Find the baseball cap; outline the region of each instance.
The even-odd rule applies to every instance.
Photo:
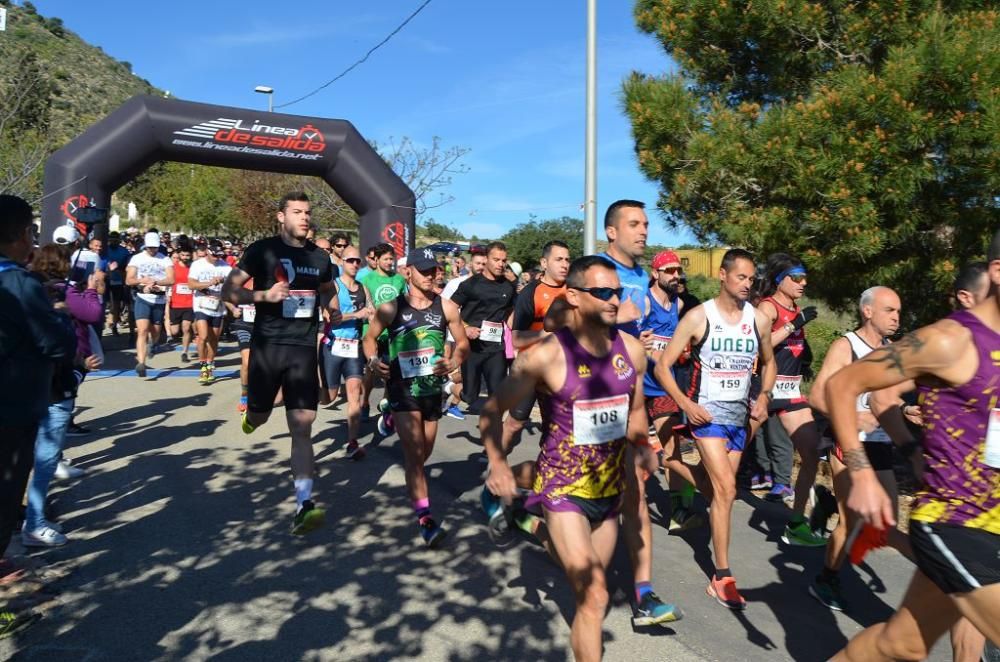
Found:
[[[515,275],[515,276],[520,277],[523,271],[522,265],[515,261],[508,264],[508,265]]]
[[[73,227],[66,224],[55,229],[53,233],[52,240],[55,244],[64,245],[75,243],[79,238],[79,232]]]
[[[147,248],[152,247],[159,248],[161,244],[159,235],[155,232],[147,232],[144,237],[144,247]]]
[[[410,251],[405,258],[407,266],[415,268],[420,271],[422,271],[437,267],[438,263],[433,252],[429,249],[415,249]]]
[[[652,262],[652,269],[657,270],[671,264],[681,265],[680,257],[673,251],[667,249],[656,254]]]

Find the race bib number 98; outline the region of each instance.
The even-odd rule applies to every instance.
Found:
[[[574,444],[579,445],[597,445],[611,442],[626,437],[629,407],[629,395],[623,394],[618,396],[588,400],[577,400],[573,406],[573,426]]]
[[[499,322],[495,322],[483,321],[481,326],[480,341],[501,343],[503,339],[503,324]]]

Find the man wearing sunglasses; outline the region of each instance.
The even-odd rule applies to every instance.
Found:
[[[351,246],[351,241],[347,234],[343,232],[335,232],[330,239],[330,243],[332,246],[331,258],[335,265],[342,268],[343,264],[345,251],[347,247]]]
[[[576,660],[598,660],[602,651],[602,625],[609,602],[605,572],[616,545],[625,474],[629,472],[625,452],[626,446],[640,443],[646,436],[647,421],[643,407],[642,374],[646,367],[645,349],[637,339],[615,329],[622,288],[613,263],[600,256],[585,256],[574,261],[569,269],[565,299],[568,309],[566,326],[543,338],[531,351],[519,353],[510,374],[484,408],[480,418],[480,433],[489,458],[488,489],[509,505],[517,494],[517,486],[501,443],[503,414],[537,391],[547,424],[536,465],[533,491],[526,500],[526,508],[544,515],[545,529],[535,529],[566,573],[576,599],[576,612],[572,622],[571,643]]]
[[[432,516],[424,466],[433,450],[441,411],[442,388],[448,375],[464,361],[470,349],[457,306],[434,293],[438,265],[429,249],[413,249],[407,256],[407,292],[379,307],[364,338],[364,349],[369,371],[376,372],[386,380],[386,396],[403,448],[406,485],[424,543],[431,548],[437,547],[445,537],[445,531]],[[456,344],[450,360],[445,358],[445,339],[447,330],[451,332]],[[381,355],[378,338],[385,331],[388,337],[388,358]]]
[[[656,364],[654,376],[685,414],[710,482],[711,531],[715,570],[705,591],[723,606],[736,610],[745,609],[745,600],[738,592],[729,565],[729,547],[732,508],[736,493],[736,472],[746,443],[748,416],[759,421],[765,421],[776,375],[773,350],[769,339],[771,321],[748,302],[756,272],[753,256],[743,249],[729,249],[724,256],[719,274],[722,289],[719,295],[691,311],[680,321],[672,340],[666,346]],[[693,367],[691,387],[682,390],[670,370],[690,344]],[[749,395],[754,363],[759,361],[762,391],[751,409]]]

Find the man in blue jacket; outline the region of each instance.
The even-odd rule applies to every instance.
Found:
[[[24,268],[34,248],[32,210],[27,202],[16,196],[0,195],[0,555],[6,549],[17,522],[29,472],[32,467],[37,424],[48,410],[54,363],[76,353],[76,339],[73,329],[58,317],[41,282]],[[0,605],[0,639],[31,620],[10,613]]]

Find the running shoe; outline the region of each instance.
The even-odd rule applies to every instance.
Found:
[[[421,530],[421,535],[425,543],[429,548],[433,549],[437,548],[446,536],[446,531],[439,525],[435,521],[431,516],[427,515],[419,519],[419,526]]]
[[[668,527],[668,532],[681,532],[701,527],[705,522],[701,515],[683,506],[680,506],[672,511]]]
[[[0,610],[0,640],[10,637],[24,629],[41,618],[41,614],[32,611],[17,613],[6,609]]]
[[[392,416],[390,412],[384,412],[379,418],[377,424],[377,428],[380,435],[384,437],[393,433],[394,427]]]
[[[188,353],[186,352],[182,352],[180,358],[180,359],[182,363],[186,363],[190,362],[190,358]]]
[[[136,363],[135,370],[138,377],[142,378],[146,378],[147,374],[147,366],[143,363]]]
[[[822,576],[817,576],[814,581],[809,587],[809,593],[829,609],[842,612],[847,610],[847,605],[842,598],[840,588],[839,577],[834,576],[828,581],[824,581]]]
[[[773,485],[772,479],[770,474],[765,473],[763,474],[754,474],[751,478],[751,490],[764,490],[771,489]]]
[[[491,492],[485,484],[482,489],[480,500],[481,506],[488,519],[492,518],[495,513],[502,510],[502,500]]]
[[[683,617],[683,612],[673,604],[663,602],[653,591],[645,594],[637,606],[636,613],[632,620],[635,626],[645,626],[680,621]]]
[[[241,428],[244,434],[248,435],[253,433],[257,429],[253,425],[249,423],[247,416],[247,412],[245,410],[242,414],[241,423]]]
[[[200,375],[198,379],[198,383],[204,385],[210,383],[209,371],[207,367],[202,367],[200,370]]]
[[[57,464],[56,469],[54,474],[54,478],[65,480],[78,478],[84,475],[85,471],[71,465],[64,460],[60,460]]]
[[[312,531],[322,526],[325,522],[325,511],[317,506],[310,500],[305,500],[293,520],[292,535],[303,535]]]
[[[787,502],[791,499],[794,500],[794,491],[790,486],[777,483],[775,483],[770,490],[764,497],[765,501],[776,502]]]
[[[74,437],[79,436],[84,436],[90,434],[91,430],[72,421],[68,426],[66,431],[66,435]]]
[[[458,405],[452,404],[447,407],[445,414],[450,417],[460,421],[465,420],[466,416],[460,409]]]
[[[46,522],[41,526],[31,530],[26,529],[22,530],[22,545],[25,547],[56,547],[64,545],[68,542],[67,537]]]
[[[348,458],[357,461],[362,460],[366,455],[366,451],[359,444],[357,440],[350,440],[347,445],[346,449]]]
[[[786,544],[795,546],[816,547],[824,547],[827,541],[825,537],[814,533],[808,522],[804,519],[797,522],[790,521],[786,526],[780,539]]]
[[[746,601],[737,591],[735,580],[733,577],[727,577],[720,579],[716,579],[714,574],[705,590],[707,594],[715,599],[721,605],[733,610],[742,610],[746,609]]]
[[[248,400],[248,396],[244,395],[239,398],[239,402],[237,406],[237,411],[240,413],[246,412],[247,408]]]

